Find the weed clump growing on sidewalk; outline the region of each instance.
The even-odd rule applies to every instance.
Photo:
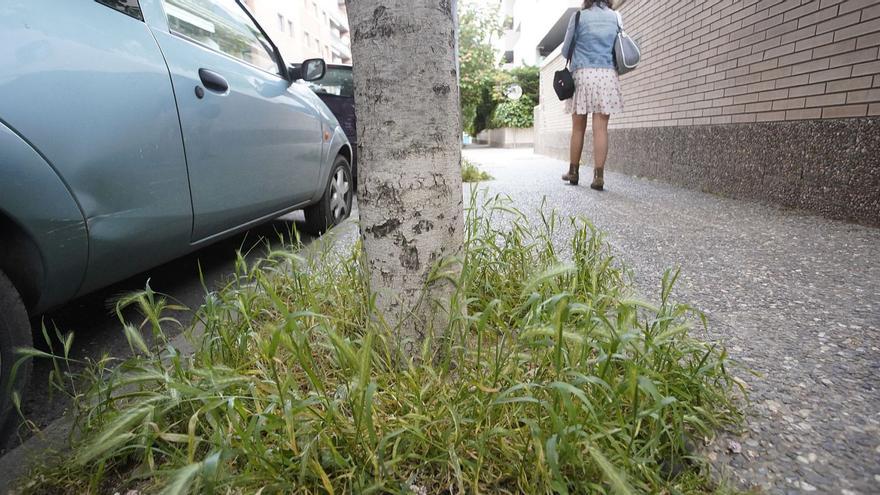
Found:
[[[711,436],[716,428],[740,420],[730,397],[736,383],[728,373],[725,352],[690,335],[703,323],[700,313],[669,298],[676,274],[667,272],[654,304],[635,298],[626,271],[615,261],[600,233],[584,220],[571,219],[570,261],[563,261],[551,239],[561,220],[548,214],[537,227],[503,201],[493,200],[469,210],[461,274],[454,279],[463,306],[436,347],[427,341],[421,356],[408,366],[399,364],[391,331],[374,312],[358,245],[343,255],[328,251],[307,259],[295,253],[299,245],[273,252],[257,263],[239,262],[236,276],[225,287],[208,295],[197,316],[205,331],[194,339],[195,353],[187,357],[163,340],[157,298],[150,290],[125,298],[149,316],[141,327],[129,326],[126,335],[139,354],[117,366],[101,365],[92,369],[93,385],[81,398],[78,424],[83,434],[61,464],[35,470],[24,490],[31,493],[123,493],[133,487],[143,493],[652,493],[703,493],[714,490],[699,462],[690,461],[689,440]],[[163,345],[150,347],[138,335],[152,330]]]
[[[462,181],[466,183],[471,183],[494,180],[492,176],[486,172],[481,170],[472,162],[466,159],[462,159]]]

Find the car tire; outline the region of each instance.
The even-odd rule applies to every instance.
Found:
[[[341,155],[336,157],[322,197],[317,203],[306,208],[304,212],[306,221],[304,231],[316,235],[322,234],[343,221],[351,214],[352,200],[354,189],[352,182],[351,170],[347,159]]]
[[[30,377],[32,364],[29,360],[19,366],[14,377],[12,377],[12,371],[19,358],[16,354],[16,348],[31,348],[33,344],[31,329],[26,309],[16,288],[4,273],[0,270],[0,449],[8,446],[18,426],[18,417],[15,412],[11,394],[6,391],[18,390],[20,394],[25,388]],[[10,380],[14,378],[14,383],[10,385]]]

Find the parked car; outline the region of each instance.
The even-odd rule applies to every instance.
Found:
[[[352,65],[328,64],[326,72],[321,78],[306,82],[309,86],[328,107],[340,123],[355,152],[352,160],[352,172],[355,184],[357,183],[357,148],[356,119],[354,99],[354,87],[352,69]]]
[[[307,60],[295,69],[285,63],[278,49],[240,0],[4,0],[0,5],[0,183],[0,423],[9,435],[10,389],[21,387],[28,371],[26,366],[12,380],[14,349],[33,345],[28,317],[296,209],[305,209],[307,229],[321,233],[349,215],[353,191],[350,167],[354,152],[336,118],[315,94],[295,79],[320,80],[327,67],[322,59]]]

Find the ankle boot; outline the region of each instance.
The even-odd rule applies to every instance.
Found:
[[[603,167],[598,169],[594,169],[594,176],[593,181],[590,187],[595,190],[600,191],[604,190],[604,171]]]
[[[563,181],[568,181],[572,185],[578,185],[579,179],[579,164],[570,164],[569,172],[561,177]]]

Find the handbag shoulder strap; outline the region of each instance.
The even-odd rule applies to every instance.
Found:
[[[568,51],[567,58],[567,62],[570,63],[573,57],[578,35],[579,27],[579,21],[581,12],[579,9],[576,14],[575,19],[574,31],[572,41]]]
[[[623,31],[623,23],[621,13],[620,15],[619,11],[615,11],[618,21],[618,31],[621,32]]]

